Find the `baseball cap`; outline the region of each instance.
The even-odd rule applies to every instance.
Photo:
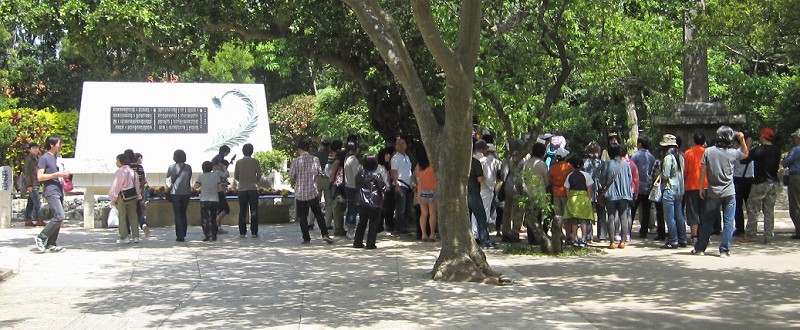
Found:
[[[760,136],[766,139],[771,141],[774,139],[775,135],[775,133],[773,129],[768,127],[763,127],[760,132]]]

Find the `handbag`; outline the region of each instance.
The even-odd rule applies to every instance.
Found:
[[[131,187],[131,188],[123,190],[120,193],[120,197],[121,197],[123,201],[129,201],[137,199],[138,195],[136,190],[135,187]]]
[[[650,192],[648,199],[653,202],[660,202],[662,198],[662,192],[660,184],[661,184],[661,177],[659,176],[653,184],[653,186]]]
[[[69,178],[64,178],[64,184],[63,188],[64,192],[71,192],[74,188],[74,186],[72,182]]]

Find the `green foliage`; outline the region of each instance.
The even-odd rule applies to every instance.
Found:
[[[74,157],[78,112],[59,112],[53,108],[49,108],[38,110],[27,108],[20,108],[0,111],[0,122],[9,123],[14,131],[14,137],[10,142],[1,144],[6,147],[0,151],[4,162],[13,163],[17,169],[26,156],[24,148],[27,143],[35,142],[44,147],[46,137],[50,135],[61,135],[63,142],[62,157]]]
[[[211,60],[205,50],[201,50],[194,53],[200,60],[200,64],[197,69],[191,68],[183,74],[185,80],[222,83],[253,83],[254,79],[250,71],[254,64],[255,60],[251,50],[240,42],[233,41],[224,43],[220,49],[214,54]]]
[[[271,132],[273,149],[280,150],[287,153],[293,152],[298,142],[302,140],[315,141],[317,136],[316,125],[314,121],[314,107],[315,97],[310,95],[293,95],[282,99],[273,104],[269,112],[270,132]]]
[[[320,91],[314,107],[314,120],[318,134],[345,141],[347,136],[354,134],[358,136],[361,149],[368,153],[376,154],[384,146],[384,142],[379,133],[372,128],[369,118],[369,111],[362,97],[358,96],[354,91],[346,89],[327,88]]]
[[[43,111],[26,108],[0,111],[0,120],[11,125],[14,130],[14,136],[10,143],[3,144],[4,148],[2,152],[4,162],[14,164],[14,169],[21,169],[20,165],[24,159],[26,155],[24,148],[27,143],[31,142],[35,142],[40,145],[44,145],[44,140],[52,127],[48,121],[44,118]]]
[[[555,214],[555,210],[551,200],[551,195],[546,192],[546,188],[541,178],[530,171],[520,171],[520,177],[523,183],[523,193],[516,196],[519,207],[534,215],[541,214],[543,223],[547,225],[551,223]],[[537,216],[529,216],[525,218],[526,223],[536,220]]]
[[[0,121],[0,145],[10,145],[14,142],[16,134],[16,128],[6,121]],[[6,153],[10,151],[6,149],[4,150],[0,150],[0,165],[7,165],[7,158]]]
[[[287,178],[287,172],[285,168],[286,164],[290,159],[288,154],[280,150],[273,150],[269,151],[261,151],[254,153],[253,158],[259,162],[263,175],[267,175],[276,170],[283,178]]]

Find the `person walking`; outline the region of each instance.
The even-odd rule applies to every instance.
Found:
[[[139,202],[142,198],[142,195],[136,172],[130,166],[130,156],[124,153],[116,156],[116,164],[118,168],[113,177],[112,183],[109,190],[108,195],[119,214],[119,222],[118,229],[119,237],[116,243],[140,243],[139,231],[137,211]],[[130,238],[128,235],[130,229]]]
[[[188,227],[188,223],[186,214],[191,192],[192,167],[186,163],[186,153],[180,149],[176,149],[173,154],[173,158],[174,164],[170,165],[167,171],[167,176],[170,180],[170,185],[169,192],[174,216],[176,239],[177,242],[184,242]]]
[[[34,239],[36,247],[40,252],[62,252],[66,250],[64,246],[58,246],[57,241],[62,223],[65,218],[65,214],[63,208],[63,200],[64,194],[63,187],[64,179],[72,175],[67,171],[60,170],[57,164],[57,159],[63,146],[62,138],[58,135],[47,136],[46,143],[47,152],[38,159],[37,170],[37,180],[43,184],[43,193],[47,203],[50,208],[52,217],[39,234]]]
[[[27,194],[27,202],[24,213],[25,217],[25,226],[45,226],[44,222],[41,218],[41,204],[39,192],[39,182],[37,179],[37,172],[38,162],[40,155],[40,149],[37,143],[29,143],[24,150],[28,153],[24,161],[23,172],[25,188],[23,192]]]
[[[744,161],[754,163],[753,183],[746,203],[747,207],[747,219],[744,238],[739,240],[740,243],[749,243],[757,241],[756,235],[759,211],[764,214],[764,244],[770,243],[774,237],[774,209],[777,196],[781,188],[781,184],[778,175],[778,169],[780,165],[781,153],[780,148],[773,144],[775,137],[775,133],[773,129],[766,127],[760,131],[759,138],[760,145],[752,150]]]
[[[310,209],[316,219],[323,238],[328,244],[333,244],[333,239],[329,237],[328,231],[319,201],[319,190],[317,186],[317,177],[324,175],[318,158],[309,154],[310,144],[305,141],[300,141],[297,146],[299,156],[292,160],[289,171],[289,177],[295,188],[295,197],[297,217],[301,229],[301,233],[303,240],[303,244],[309,244],[311,240],[309,232],[308,215]]]
[[[316,185],[318,190],[318,196],[320,200],[320,206],[322,210],[326,210],[329,203],[331,203],[331,196],[329,187],[330,185],[330,176],[325,172],[325,168],[328,163],[330,152],[330,146],[331,142],[328,137],[322,137],[318,149],[313,155],[315,157],[319,160],[320,166],[322,170],[322,175],[317,176],[316,181],[317,181]],[[322,212],[325,217],[325,223],[328,230],[333,229],[332,224],[332,216],[327,216],[327,212]],[[314,219],[312,215],[308,217],[309,228],[314,229]]]
[[[800,239],[800,128],[791,134],[795,144],[795,145],[790,151],[787,157],[782,161],[782,165],[784,166],[789,177],[788,188],[789,213],[795,228],[795,234],[791,236],[791,239]]]
[[[239,227],[240,238],[246,237],[247,231],[247,219],[248,213],[250,218],[250,232],[252,238],[259,238],[258,197],[258,182],[262,175],[260,164],[252,157],[253,151],[253,145],[249,143],[242,146],[242,152],[244,157],[235,164],[234,178],[238,183],[239,215],[239,219],[238,223]]]
[[[716,220],[721,208],[723,225],[719,249],[720,257],[730,257],[730,244],[734,229],[735,203],[735,190],[733,184],[733,166],[734,162],[747,158],[749,151],[748,147],[741,132],[737,134],[729,126],[722,126],[716,130],[717,142],[715,146],[707,148],[701,161],[701,168],[698,184],[702,184],[707,176],[709,184],[708,192],[700,191],[700,197],[706,200],[706,211],[701,220],[699,237],[690,254],[704,254],[708,244]],[[733,148],[732,144],[735,135],[739,141],[740,149]]]

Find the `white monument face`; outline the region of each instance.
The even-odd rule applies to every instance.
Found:
[[[64,159],[66,169],[73,173],[110,174],[116,172],[115,157],[126,149],[131,149],[143,155],[143,165],[148,174],[163,174],[173,162],[173,152],[177,149],[183,149],[194,172],[201,172],[201,162],[213,159],[221,145],[227,145],[232,149],[228,159],[237,154],[237,159],[242,159],[241,147],[247,143],[253,144],[255,152],[272,150],[264,86],[259,84],[144,83],[110,82],[84,82],[74,159]],[[87,186],[104,185],[100,182],[85,182]],[[151,180],[152,185],[160,184]]]

